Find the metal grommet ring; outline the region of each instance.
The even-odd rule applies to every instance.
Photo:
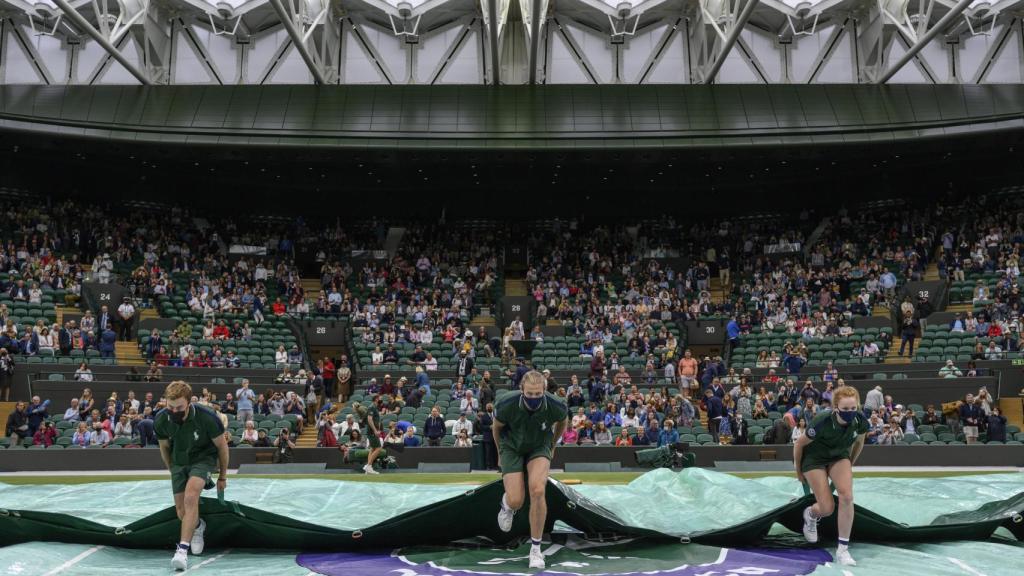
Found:
[[[353,532],[352,533],[352,538],[355,539],[360,539],[363,535],[363,534],[361,530],[357,530]]]
[[[131,533],[132,531],[127,529],[124,527],[119,527],[115,529],[115,535],[126,535]]]
[[[0,516],[4,516],[5,517],[10,515],[10,512],[6,509],[0,509]]]
[[[687,544],[691,543],[691,539],[687,536],[681,536],[680,539],[680,543],[683,544]]]
[[[1019,513],[1015,513],[1012,517],[1013,522],[1018,524],[1022,523],[1023,520],[1024,522],[1024,517]]]
[[[568,501],[567,504],[567,508],[571,510],[573,510],[577,507],[575,502],[571,501]]]

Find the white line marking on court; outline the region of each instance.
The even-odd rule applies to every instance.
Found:
[[[230,553],[233,549],[226,549],[225,551],[218,555],[208,559],[182,572],[184,574],[197,570],[205,566],[214,562]]]
[[[947,559],[965,571],[975,576],[986,576],[985,574],[976,570],[962,561],[956,558],[951,557],[947,557]]]
[[[274,480],[270,482],[270,483],[264,491],[258,500],[258,501],[262,502],[264,499],[269,493],[272,488],[276,482],[276,480]]]
[[[52,576],[60,573],[73,566],[99,550],[105,548],[105,546],[101,545],[89,549],[81,553],[76,556],[44,574],[44,576]]]
[[[842,576],[854,576],[853,573],[847,570],[843,570],[842,572]]]
[[[339,492],[342,486],[343,485],[339,482],[334,492],[323,506],[323,509],[328,509],[330,505],[333,501]]]

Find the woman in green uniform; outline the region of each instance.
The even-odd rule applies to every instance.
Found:
[[[794,461],[798,479],[810,487],[816,499],[816,503],[805,509],[803,533],[808,542],[818,542],[817,524],[820,519],[831,515],[835,507],[829,480],[834,484],[839,500],[838,521],[838,543],[835,560],[842,565],[856,565],[848,550],[850,536],[854,515],[854,507],[852,485],[852,466],[861,452],[869,426],[861,410],[859,393],[852,386],[845,386],[835,391],[833,397],[833,409],[822,411],[813,418],[804,436],[798,439],[794,446]]]

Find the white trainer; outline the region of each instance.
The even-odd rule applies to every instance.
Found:
[[[545,569],[545,558],[543,552],[537,547],[531,546],[531,550],[529,556],[529,568],[541,570]]]
[[[803,534],[807,542],[812,543],[816,543],[818,540],[818,536],[817,529],[818,519],[813,518],[811,515],[811,507],[807,507],[803,513],[804,524],[803,527]]]
[[[498,527],[504,532],[510,532],[512,527],[515,513],[515,511],[511,509],[507,509],[503,506],[499,505],[499,511],[497,517]]]
[[[848,549],[837,549],[836,556],[836,562],[842,565],[849,566],[856,566],[857,564],[850,554]]]
[[[190,550],[194,555],[198,555],[203,552],[205,543],[204,540],[204,533],[206,526],[205,520],[200,519],[200,523],[193,533],[190,543]]]
[[[188,559],[188,552],[182,548],[177,548],[171,562],[172,568],[177,571],[184,571],[187,569]]]
[[[374,469],[372,465],[368,464],[367,464],[363,466],[363,471],[367,474],[373,475],[377,475],[380,473]]]

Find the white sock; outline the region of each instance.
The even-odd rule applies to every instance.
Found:
[[[511,511],[511,509],[508,504],[507,501],[506,496],[504,493],[501,500],[501,506],[503,511]]]
[[[837,553],[840,553],[848,549],[849,541],[848,539],[838,538]]]
[[[532,551],[535,551],[540,552],[540,549],[542,542],[541,540],[531,538],[531,541]]]

